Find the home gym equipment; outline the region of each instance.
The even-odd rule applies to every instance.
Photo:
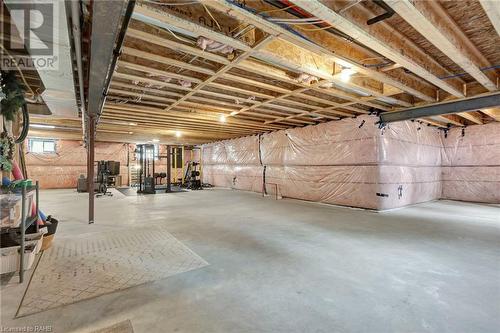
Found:
[[[108,190],[108,186],[113,186],[114,179],[113,181],[110,176],[116,176],[117,172],[119,175],[119,162],[111,161],[97,161],[97,177],[96,196],[99,197],[105,195],[112,196],[113,194]]]
[[[151,144],[138,144],[136,147],[136,153],[138,164],[138,188],[137,193],[148,194],[154,194],[160,191],[168,192],[166,193],[184,191],[178,186],[171,186],[173,185],[177,185],[177,183],[172,184],[172,156],[176,158],[173,151],[172,146],[168,145],[166,147],[166,154],[162,155],[155,152],[155,145]],[[158,163],[155,164],[155,159],[159,159],[166,159],[166,172],[157,172],[156,168]],[[184,182],[184,178],[182,176],[178,185]],[[161,183],[163,179],[166,179],[165,185]]]
[[[155,180],[155,185],[160,185],[162,184],[162,180],[167,177],[167,174],[165,173],[156,173],[154,174]]]
[[[184,183],[187,189],[196,190],[201,190],[203,189],[200,176],[201,174],[199,169],[200,167],[200,163],[192,161],[191,161],[187,163],[186,171],[184,177]]]
[[[154,177],[155,175],[155,146],[152,144],[139,144],[136,148],[136,153],[138,157],[139,167],[138,188],[137,192],[145,194],[156,194],[156,185]]]

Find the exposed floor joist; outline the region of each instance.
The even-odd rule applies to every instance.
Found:
[[[473,77],[482,85],[490,91],[498,90],[496,83],[496,76],[492,72],[488,75],[481,71],[481,67],[490,67],[491,65],[477,50],[456,24],[443,9],[438,2],[430,1],[390,0],[387,2],[399,15],[428,40],[458,65]]]
[[[317,17],[321,19],[347,34],[376,51],[394,62],[399,64],[421,77],[454,96],[459,97],[465,97],[461,87],[451,84],[440,79],[434,74],[423,66],[431,66],[431,63],[424,64],[417,60],[416,55],[413,58],[408,50],[403,54],[401,51],[404,39],[400,38],[395,38],[396,30],[382,34],[375,24],[364,29],[360,27],[361,22],[366,22],[368,15],[361,10],[358,10],[348,18],[340,15],[328,7],[316,0],[293,0],[292,2]]]

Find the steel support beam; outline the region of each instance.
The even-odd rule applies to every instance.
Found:
[[[90,69],[88,95],[88,110],[89,114],[99,115],[104,104],[108,86],[113,72],[121,45],[115,45],[119,43],[120,36],[124,35],[136,1],[118,0],[115,1],[93,1],[93,8]]]
[[[89,199],[89,224],[94,223],[94,160],[95,156],[94,145],[96,128],[106,97],[107,93],[125,35],[126,30],[130,21],[135,4],[135,0],[115,0],[113,1],[94,1],[92,9],[92,20],[91,53],[90,65],[87,115],[88,113],[87,152],[88,156],[87,175]]]
[[[461,112],[471,111],[498,106],[500,106],[500,93],[495,93],[491,94],[488,94],[476,96],[464,99],[457,100],[418,107],[410,108],[394,112],[385,112],[380,115],[380,123],[387,123],[415,119],[432,116],[436,116]]]
[[[171,187],[171,179],[172,157],[172,146],[168,145],[167,146],[167,183],[166,192],[168,193],[172,192]]]
[[[89,204],[88,206],[89,210],[88,223],[90,224],[94,223],[94,201],[95,197],[94,194],[94,170],[95,148],[95,133],[96,119],[94,114],[89,114],[87,121],[88,134],[87,147],[87,188],[89,196]]]

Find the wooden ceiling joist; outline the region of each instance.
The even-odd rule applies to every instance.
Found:
[[[127,36],[141,40],[145,42],[152,43],[162,47],[167,47],[175,51],[178,51],[189,54],[216,62],[222,64],[228,65],[230,62],[228,59],[222,56],[212,53],[203,51],[203,50],[171,40],[153,35],[149,33],[131,28],[127,32]]]
[[[202,122],[206,123],[207,121],[212,122],[216,119],[218,125],[218,117],[216,113],[206,112],[200,111],[196,113],[194,112],[166,111],[162,109],[149,107],[125,105],[121,104],[116,104],[106,103],[106,109],[114,109],[134,112],[137,113],[154,114],[179,117],[177,118],[192,122]],[[227,126],[232,126],[246,128],[251,128],[267,130],[283,129],[284,127],[275,125],[265,126],[258,122],[237,119],[235,118],[227,118],[226,121]],[[192,110],[192,108],[179,106],[176,108],[182,108],[188,110]]]
[[[164,77],[171,79],[171,78],[179,80],[184,80],[189,81],[193,83],[199,83],[203,81],[203,80],[193,77],[185,75],[182,75],[168,71],[161,70],[146,66],[136,64],[124,61],[119,61],[118,65],[126,68],[146,73],[150,75],[154,75]]]
[[[292,2],[316,17],[321,19],[344,33],[354,37],[358,41],[367,46],[396,63],[400,64],[407,69],[450,94],[457,97],[464,97],[461,85],[439,79],[434,73],[438,73],[443,71],[438,66],[434,66],[434,60],[424,61],[420,60],[421,57],[426,58],[425,54],[416,54],[417,52],[409,47],[410,43],[400,34],[395,29],[387,30],[383,24],[375,24],[367,27],[366,22],[372,14],[365,11],[360,7],[353,11],[348,11],[343,13],[344,16],[338,14],[333,10],[316,0],[293,0]],[[435,67],[432,69],[427,69],[430,67]],[[405,49],[404,54],[401,50]]]
[[[122,51],[124,54],[156,62],[171,66],[173,66],[204,74],[210,75],[214,75],[216,72],[210,69],[198,66],[193,65],[189,63],[165,57],[148,52],[139,50],[129,47],[124,47]]]
[[[500,5],[499,1],[491,0],[479,0],[480,3],[488,17],[498,34],[500,37]]]
[[[490,67],[491,65],[463,33],[460,28],[444,10],[438,2],[432,1],[390,0],[386,2],[408,23],[423,36],[458,65],[473,77],[478,82],[490,91],[494,91],[498,89],[496,85],[496,76],[491,72],[487,74],[481,71],[480,67]]]
[[[292,25],[287,29],[262,17],[258,13],[276,8],[265,2],[248,2],[243,9],[226,0],[201,1],[206,9],[194,4],[192,9],[217,18],[224,25],[251,32],[250,38],[226,34],[214,27],[205,26],[168,6],[138,2],[132,24],[127,33],[121,57],[112,79],[102,117],[103,121],[122,123],[124,133],[134,131],[175,137],[175,131],[182,131],[184,140],[201,140],[222,139],[320,123],[377,111],[383,114],[404,112],[441,101],[463,100],[465,94],[475,96],[484,92],[484,88],[473,82],[469,76],[439,79],[450,75],[450,64],[433,56],[410,35],[404,36],[386,21],[367,26],[366,19],[374,16],[369,4],[359,3],[338,15],[337,10],[341,3],[312,0],[291,0],[292,3],[355,39],[354,43],[329,30],[300,30]],[[474,44],[467,37],[443,8],[438,5],[404,0],[386,0],[408,22],[437,48],[425,42],[430,47],[445,54],[487,89],[498,89],[494,70],[484,74],[480,69],[491,64]],[[420,115],[418,121],[442,128],[484,123],[500,117],[498,110],[471,111],[444,114]],[[202,50],[196,41],[200,36],[233,48],[230,55]],[[274,18],[297,19],[297,12],[276,11],[265,14]],[[119,125],[103,124],[100,130],[121,131]],[[341,71],[347,67],[355,70],[347,80]],[[312,82],[301,81],[303,74],[313,75]],[[126,122],[136,123],[135,129],[130,129]],[[383,62],[383,67],[373,66],[373,62]]]
[[[295,45],[287,43],[291,45],[275,45],[285,43],[284,41],[276,40],[272,38],[268,38],[267,42],[263,45],[259,45],[259,49],[255,49],[251,52],[256,56],[263,55],[266,57],[272,56],[276,58],[285,59],[290,56],[289,48],[293,48],[294,52],[311,53],[305,49],[297,49]],[[168,15],[159,15],[151,13],[151,15],[156,15],[155,18],[162,22],[169,24],[182,24],[182,28],[188,30],[192,33],[196,34],[200,34],[200,28],[198,25],[188,21]],[[204,28],[202,28],[203,36],[211,38],[214,40],[249,52],[248,48],[242,46],[242,43],[234,39],[217,32]],[[342,82],[342,84],[349,85],[356,89],[366,89],[368,88],[356,86],[355,84]],[[300,71],[309,73],[314,75],[318,75],[318,71],[312,72],[307,70],[307,68],[300,68]],[[377,97],[381,97],[384,95],[373,90],[368,90],[369,92]],[[327,79],[336,80],[334,76],[324,73]],[[301,59],[306,59],[317,56],[309,54],[309,57],[302,56]],[[400,101],[401,105],[410,106],[405,103]],[[277,91],[280,87],[272,86]],[[280,54],[278,51],[285,52],[285,54]],[[296,63],[295,63],[295,66],[303,66]],[[246,78],[241,78],[242,81],[246,81]],[[272,89],[268,85],[266,89]],[[261,84],[264,86],[267,84],[263,83]],[[227,73],[227,70],[222,69]]]
[[[482,109],[480,111],[490,117],[496,120],[496,121],[500,121],[500,107],[496,108],[492,108]]]
[[[331,58],[333,61],[346,64],[360,73],[371,77],[379,81],[397,88],[425,101],[432,102],[436,100],[436,92],[407,76],[403,80],[394,76],[390,76],[383,72],[374,70],[360,65],[360,61],[367,56],[360,56],[357,62],[351,59],[353,52],[352,44],[348,43],[336,44],[329,45],[328,48],[322,45],[301,37],[289,30],[283,28],[232,3],[222,0],[213,0],[209,1],[203,1],[206,5],[225,13],[225,14],[253,25],[265,32],[279,37],[314,53],[322,56]],[[334,42],[335,38],[331,37],[325,38],[320,37],[314,39],[312,35],[321,33],[318,31],[312,31],[305,34],[309,39],[320,40],[325,44]],[[252,6],[257,6],[257,2],[252,2]]]

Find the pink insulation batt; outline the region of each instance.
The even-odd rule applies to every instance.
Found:
[[[445,198],[461,200],[499,203],[500,157],[500,123],[467,127],[464,138],[461,129],[451,129],[446,139],[442,131],[411,121],[392,123],[382,129],[377,128],[377,117],[365,115],[316,125],[284,130],[248,137],[211,143],[203,146],[203,181],[216,186],[261,192],[265,181],[267,191],[272,191],[276,183],[283,197],[378,210],[390,209],[427,201]]]

